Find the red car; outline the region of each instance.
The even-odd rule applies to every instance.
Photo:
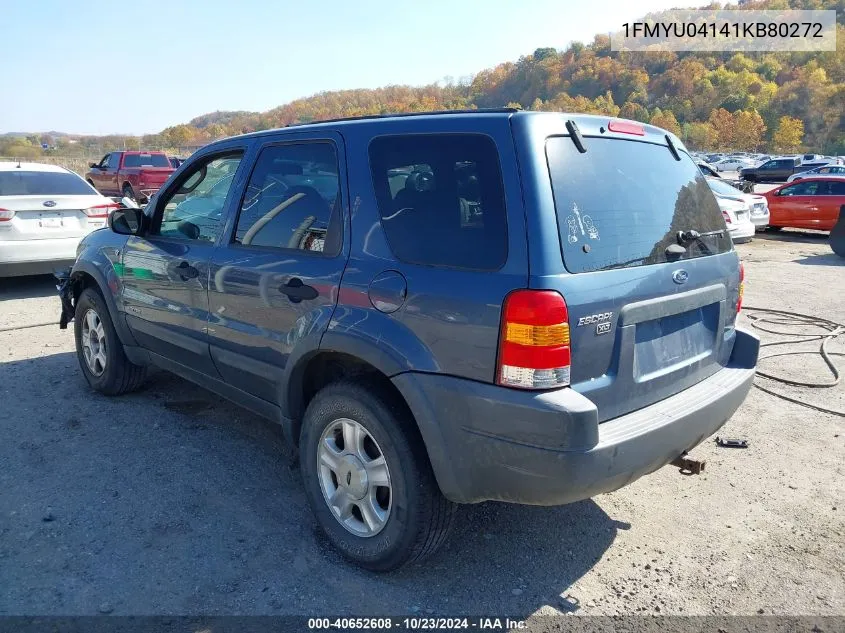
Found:
[[[98,163],[91,163],[91,169],[86,175],[86,180],[102,194],[106,196],[126,196],[144,203],[161,187],[175,170],[165,152],[119,151],[108,154]]]
[[[837,177],[813,177],[780,186],[763,194],[767,198],[770,215],[769,226],[776,228],[789,227],[830,231],[839,218],[840,209],[845,203],[845,178]]]

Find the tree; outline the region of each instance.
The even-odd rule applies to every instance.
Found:
[[[716,134],[719,148],[724,149],[733,149],[736,143],[736,139],[734,125],[734,118],[732,114],[723,108],[720,108],[712,111],[709,118],[709,122],[712,126]]]
[[[802,144],[804,132],[804,123],[799,119],[788,116],[784,116],[779,119],[777,127],[773,135],[772,142],[772,149],[777,152],[790,153],[798,151]]]
[[[711,150],[716,149],[718,142],[718,135],[712,125],[708,122],[692,122],[684,125],[683,136],[685,143],[694,149],[699,150]]]
[[[662,111],[658,108],[656,108],[650,122],[653,125],[667,130],[680,137],[682,132],[679,124],[674,114],[670,110]]]
[[[740,110],[733,113],[734,123],[734,137],[736,149],[747,150],[756,150],[763,144],[763,135],[766,130],[766,126],[760,114],[755,110],[746,111]]]

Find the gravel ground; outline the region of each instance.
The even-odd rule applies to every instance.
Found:
[[[718,448],[709,440],[691,455],[709,462],[702,476],[685,476],[668,466],[617,492],[565,507],[541,508],[489,503],[463,508],[456,534],[442,552],[428,562],[390,575],[373,575],[346,564],[323,542],[307,506],[297,469],[275,426],[165,372],[154,375],[145,391],[114,400],[89,391],[77,365],[71,331],[45,326],[0,333],[0,614],[430,614],[506,615],[539,618],[545,614],[722,614],[845,615],[845,425],[843,419],[804,408],[755,390],[721,433],[750,441],[748,450]],[[793,310],[845,321],[845,261],[834,256],[821,235],[787,232],[738,247],[746,265],[746,305]],[[54,319],[60,309],[49,278],[0,280],[0,328]],[[766,369],[796,376],[826,378],[820,357],[809,354],[765,363]],[[845,387],[825,390],[778,388],[829,408],[845,409]],[[845,351],[842,340],[830,348]]]

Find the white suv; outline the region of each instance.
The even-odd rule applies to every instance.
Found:
[[[72,264],[75,259],[77,246],[82,237],[95,230],[106,226],[108,215],[118,204],[101,195],[78,175],[61,167],[36,163],[0,162],[0,277],[49,273],[58,268]]]

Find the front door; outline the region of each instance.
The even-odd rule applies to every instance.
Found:
[[[223,228],[229,196],[244,150],[235,149],[200,159],[159,197],[151,214],[151,227],[146,235],[129,238],[123,256],[123,302],[128,324],[139,343],[148,350],[187,367],[214,376],[218,375],[210,358],[206,330],[208,299],[209,260]]]
[[[278,402],[285,368],[289,358],[297,353],[297,344],[307,339],[303,347],[315,348],[332,317],[348,252],[344,244],[345,174],[342,139],[330,132],[313,139],[290,133],[269,141],[261,147],[241,202],[231,234],[212,257],[209,290],[209,338],[212,358],[225,381],[268,402]]]
[[[106,175],[112,154],[106,154],[100,162],[97,167],[91,169],[89,176],[93,183],[95,188],[101,193],[106,194],[108,193],[106,187]]]

